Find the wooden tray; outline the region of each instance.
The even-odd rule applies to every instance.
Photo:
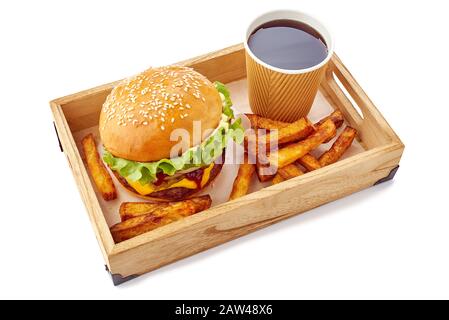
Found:
[[[213,205],[210,209],[118,244],[114,243],[108,227],[118,221],[118,207],[121,201],[135,200],[119,187],[119,199],[106,203],[96,192],[83,162],[78,142],[88,131],[98,135],[98,119],[103,102],[116,83],[111,83],[51,101],[50,105],[54,116],[54,122],[61,148],[66,154],[90,218],[108,268],[116,285],[165,265],[244,235],[292,216],[393,178],[398,168],[404,145],[349,72],[338,57],[334,55],[312,109],[311,120],[316,120],[336,109],[341,110],[347,123],[359,131],[359,139],[345,158],[334,164],[273,186],[256,183],[251,193],[244,197],[226,203],[238,165],[225,165],[226,174],[222,173],[212,186],[203,193],[213,193]],[[182,62],[178,64],[192,67],[213,81],[218,80],[228,85],[237,113],[250,111],[246,95],[246,80],[245,59],[243,45],[239,44],[231,47]],[[214,188],[226,188],[218,193]]]

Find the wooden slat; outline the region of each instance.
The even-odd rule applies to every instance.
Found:
[[[245,54],[243,44],[239,44],[227,48],[177,63],[175,64],[191,67],[207,77],[211,81],[218,81],[226,83],[242,79],[246,77]]]
[[[111,235],[106,221],[93,187],[93,185],[89,177],[67,122],[61,108],[58,104],[51,102],[50,104],[54,119],[55,124],[62,147],[68,158],[72,172],[74,176],[79,190],[89,215],[89,217],[104,257],[109,267],[109,257],[115,245]]]

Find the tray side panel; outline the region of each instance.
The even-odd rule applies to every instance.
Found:
[[[67,157],[71,169],[87,211],[97,239],[100,245],[101,250],[107,264],[109,264],[108,257],[113,248],[114,243],[107,224],[90,180],[86,171],[80,154],[77,148],[70,130],[62,112],[61,107],[57,104],[53,102],[50,103],[54,118],[55,129],[57,130],[58,137],[63,150]]]
[[[69,126],[72,132],[76,132],[84,129],[98,125],[99,121],[99,117],[102,106],[106,98],[109,94],[112,89],[112,87],[108,88],[105,88],[101,91],[79,97],[79,98],[62,105],[61,107],[67,120]]]
[[[238,44],[233,46],[198,57],[177,63],[177,64],[194,68],[194,69],[207,77],[211,81],[219,81],[225,83],[236,81],[246,77],[246,73],[245,54],[243,44]]]
[[[392,169],[398,165],[403,149],[399,144],[392,144],[385,147],[372,150],[310,174],[287,181],[222,205],[157,230],[153,234],[149,233],[116,245],[110,258],[111,272],[123,276],[138,275],[158,268],[162,266],[247,234],[285,219],[374,185],[379,180],[389,175]]]

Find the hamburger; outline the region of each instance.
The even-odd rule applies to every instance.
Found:
[[[207,78],[190,68],[178,66],[170,66],[149,69],[131,78],[122,81],[115,86],[103,104],[99,121],[99,130],[104,149],[103,158],[118,180],[127,190],[143,198],[168,201],[185,199],[198,192],[211,183],[219,174],[222,168],[226,145],[232,139],[238,143],[243,141],[243,129],[239,119],[235,121],[229,91],[223,84],[218,82],[212,83]]]

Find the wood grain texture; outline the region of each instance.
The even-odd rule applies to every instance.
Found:
[[[228,200],[233,200],[243,196],[247,194],[251,184],[252,177],[254,173],[256,168],[255,164],[249,162],[247,152],[244,155],[244,161],[240,164],[239,168],[238,173],[234,181],[232,189]]]
[[[106,262],[111,273],[123,276],[138,275],[231,240],[350,194],[371,186],[380,179],[386,177],[399,163],[404,147],[400,140],[337,56],[335,55],[330,62],[325,79],[321,84],[320,90],[333,107],[343,113],[346,121],[360,133],[361,143],[366,147],[367,151],[320,169],[266,188],[207,210],[118,244],[114,243],[87,172],[73,138],[73,133],[96,124],[102,103],[116,82],[111,83],[58,99],[50,103],[60,140],[68,159]],[[244,46],[240,44],[225,49],[178,63],[182,65],[191,66],[213,81],[231,82],[246,77]],[[335,76],[339,79],[362,111],[363,117],[358,113],[348,98],[335,81]]]
[[[109,257],[115,244],[102,211],[94,190],[93,183],[90,178],[82,160],[81,155],[74,141],[72,133],[62,110],[61,106],[54,102],[50,102],[50,106],[53,113],[54,120],[60,140],[62,146],[66,155],[80,193],[87,210],[89,217],[106,263],[110,270]]]

